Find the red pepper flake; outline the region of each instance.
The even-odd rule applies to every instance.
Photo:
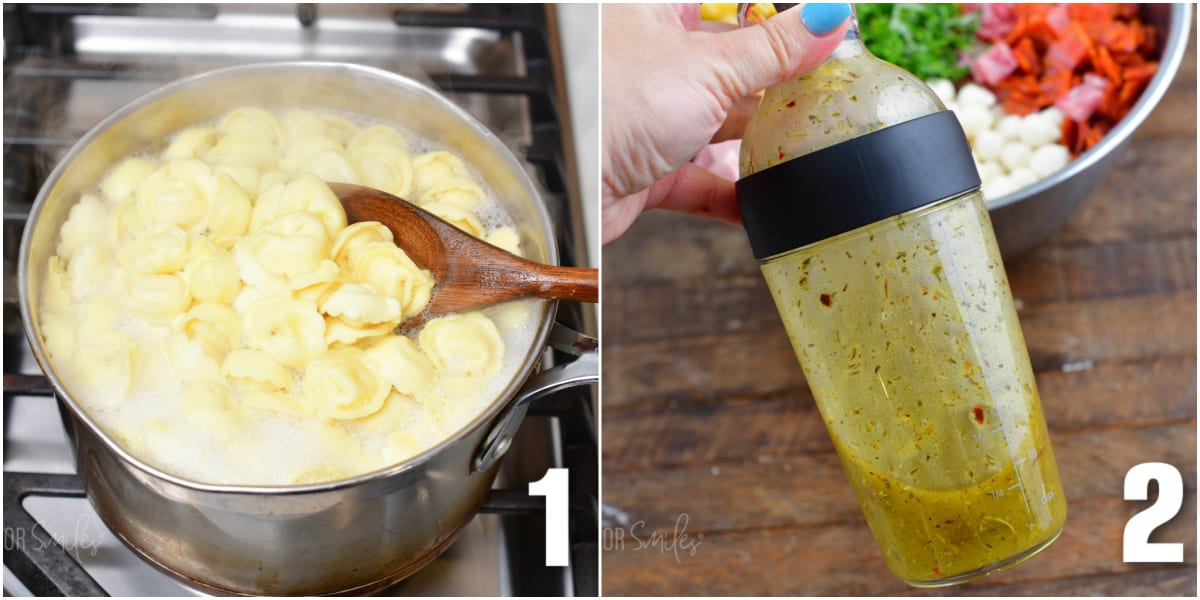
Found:
[[[939,575],[941,575],[941,572],[939,568],[935,567],[932,570],[933,573]]]
[[[795,106],[796,105],[796,101],[795,100],[791,100],[786,106],[790,108]]]
[[[982,407],[978,405],[972,408],[972,412],[977,423],[983,425],[985,420],[984,413]]]
[[[781,160],[783,160],[785,156],[785,153],[782,151],[780,151],[778,155],[778,159]]]
[[[831,306],[832,302],[832,298],[831,298],[830,294],[824,293],[820,295],[820,301],[823,305],[827,307]]]

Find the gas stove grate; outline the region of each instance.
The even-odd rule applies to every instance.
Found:
[[[36,194],[54,162],[76,139],[68,135],[46,133],[46,123],[61,119],[62,98],[73,81],[139,81],[164,83],[177,77],[165,59],[157,66],[153,59],[82,61],[73,47],[76,17],[126,17],[213,20],[227,8],[220,5],[132,5],[4,4],[5,64],[3,219],[4,234],[4,410],[7,418],[14,396],[36,396],[55,401],[45,375],[21,373],[20,356],[29,354],[20,324],[16,279],[17,247]],[[581,220],[578,192],[568,179],[569,122],[560,103],[554,49],[556,42],[547,9],[539,5],[451,5],[413,10],[408,7],[392,9],[391,22],[399,28],[474,29],[517,37],[522,56],[515,73],[432,71],[426,75],[436,87],[450,94],[512,95],[522,98],[529,130],[517,149],[536,173],[556,227],[558,247],[563,265],[582,265],[587,248],[578,224]],[[598,453],[594,421],[595,398],[590,390],[578,388],[547,396],[533,403],[528,414],[555,418],[561,439],[560,465],[571,468],[570,510],[571,580],[575,595],[596,596],[598,589]],[[21,501],[32,496],[84,497],[83,487],[75,475],[4,471],[5,564],[34,595],[105,595],[105,591],[59,543],[20,546],[8,537],[38,525]],[[524,489],[494,489],[480,511],[540,521],[545,498],[528,496]],[[509,561],[540,564],[540,529],[509,540],[509,547],[526,551],[510,553]],[[576,330],[587,330],[591,320],[578,305],[563,302],[558,308],[558,321]],[[299,25],[308,29],[337,8],[303,3],[293,8]],[[251,56],[220,56],[190,61],[197,71],[260,58]],[[346,61],[388,67],[379,57],[346,57]],[[551,593],[539,586],[517,588],[515,593]],[[518,543],[536,542],[539,557],[522,557],[533,549]],[[556,351],[554,362],[569,359]]]

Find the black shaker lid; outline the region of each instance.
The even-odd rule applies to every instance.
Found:
[[[884,128],[779,164],[742,178],[735,185],[744,225],[755,257],[762,260],[976,188],[981,184],[968,142],[955,114],[947,110]]]

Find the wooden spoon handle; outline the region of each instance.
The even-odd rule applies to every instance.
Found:
[[[527,289],[532,296],[542,298],[577,301],[593,303],[598,302],[599,288],[599,271],[595,268],[578,268],[544,265],[538,264],[535,269],[528,271]]]

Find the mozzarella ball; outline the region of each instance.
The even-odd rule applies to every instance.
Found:
[[[1004,175],[1003,169],[996,163],[992,161],[985,161],[976,165],[983,185],[985,185],[991,180]]]
[[[982,192],[986,200],[995,200],[1014,191],[1016,191],[1017,187],[1008,176],[1000,176],[994,178],[982,186]]]
[[[1041,147],[1034,151],[1030,158],[1030,167],[1033,172],[1041,177],[1045,177],[1065,167],[1070,160],[1070,153],[1066,147],[1058,144],[1049,144]]]
[[[1005,142],[1004,138],[996,130],[987,130],[981,132],[975,136],[973,146],[975,154],[981,159],[990,161],[998,158]]]
[[[1031,148],[1035,148],[1058,141],[1061,135],[1060,129],[1053,124],[1050,118],[1039,113],[1035,113],[1022,118],[1018,132],[1021,141]]]
[[[957,101],[960,105],[967,106],[975,105],[989,108],[996,104],[996,98],[994,94],[985,88],[977,84],[972,83],[968,83],[961,88],[958,92]]]
[[[1064,117],[1063,113],[1057,108],[1052,106],[1043,110],[1040,114],[1048,119],[1056,128],[1061,127]]]
[[[1000,161],[1010,172],[1021,167],[1028,166],[1032,151],[1023,143],[1017,141],[1013,141],[1005,144],[1001,150],[1000,157]]]
[[[993,120],[993,115],[986,107],[975,105],[964,106],[960,104],[959,108],[956,112],[964,131],[969,138],[973,138],[982,132],[987,130],[992,126]]]
[[[926,82],[930,88],[941,100],[944,104],[948,105],[955,102],[956,93],[955,88],[952,82],[946,79],[936,79]]]
[[[1029,168],[1025,167],[1021,167],[1012,171],[1008,176],[1009,179],[1018,190],[1036,182],[1039,178],[1037,174]]]
[[[1006,140],[1018,139],[1021,120],[1021,117],[1014,115],[1007,115],[999,120],[996,126],[997,132]]]

